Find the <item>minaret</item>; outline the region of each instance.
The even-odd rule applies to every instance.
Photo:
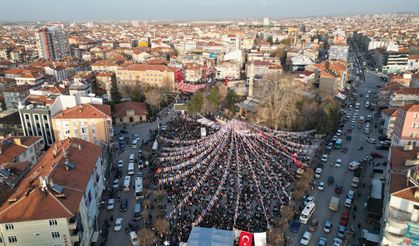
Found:
[[[253,90],[254,74],[254,63],[252,58],[252,62],[251,62],[248,74],[249,79],[249,83],[248,98],[252,98],[253,94]]]

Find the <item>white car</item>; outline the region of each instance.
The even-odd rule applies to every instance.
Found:
[[[321,158],[321,161],[326,162],[327,162],[328,158],[328,155],[327,154],[323,154]]]
[[[341,246],[342,244],[342,240],[338,238],[334,238],[333,242],[333,246]]]
[[[319,182],[318,189],[319,191],[323,191],[324,189],[324,182]]]
[[[116,218],[114,227],[114,231],[118,232],[119,231],[121,230],[123,222],[123,218]]]
[[[140,140],[140,139],[139,135],[135,134],[137,135],[134,135],[136,141],[139,142]]]
[[[123,160],[119,160],[117,166],[118,168],[122,168],[123,166]]]
[[[119,187],[119,179],[115,179],[114,178],[112,187],[116,189]]]
[[[377,141],[373,138],[366,137],[368,138],[366,138],[367,142],[368,142],[372,144],[375,144],[376,142]]]
[[[107,205],[107,210],[113,210],[114,209],[114,205],[115,203],[114,199],[109,199]]]
[[[138,246],[139,244],[138,238],[136,233],[135,231],[131,231],[129,234],[130,238],[130,240],[133,246]]]
[[[312,233],[311,233],[307,231],[305,231],[300,241],[300,244],[303,245],[308,245],[310,240],[312,236]]]
[[[304,206],[305,206],[313,202],[314,202],[314,197],[312,196],[306,196],[304,200]]]
[[[355,161],[351,161],[353,162],[350,162],[348,166],[349,170],[353,170],[351,171],[355,170],[360,167],[360,163]]]
[[[341,159],[337,159],[335,163],[335,167],[341,167],[342,160]]]
[[[355,195],[355,191],[351,190],[349,190],[347,196],[347,198],[353,199]]]
[[[342,132],[342,130],[340,129],[338,129],[336,134],[337,136],[341,136]]]
[[[323,168],[318,167],[320,168],[316,168],[315,171],[314,177],[318,179],[321,177],[322,169]]]
[[[352,203],[352,199],[348,198],[346,198],[344,204],[345,207],[350,208]]]

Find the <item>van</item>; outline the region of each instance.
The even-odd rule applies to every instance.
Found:
[[[304,224],[307,224],[308,221],[314,212],[315,210],[315,203],[313,202],[305,206],[305,207],[302,212],[300,216],[300,222]]]
[[[129,176],[125,176],[124,181],[123,187],[123,191],[129,191],[130,189],[130,183],[131,177]]]
[[[134,208],[134,220],[140,220],[141,216],[141,204],[140,202],[136,202]]]
[[[128,175],[134,175],[134,164],[135,163],[132,162],[128,163]]]
[[[132,148],[135,149],[137,148],[137,140],[133,140],[132,143]]]
[[[130,154],[129,158],[129,162],[134,162],[134,157],[135,159],[134,154]]]

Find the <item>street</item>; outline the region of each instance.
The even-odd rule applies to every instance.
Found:
[[[332,150],[328,157],[328,161],[325,164],[320,179],[316,179],[317,184],[322,181],[326,184],[323,192],[316,189],[308,193],[314,197],[316,209],[309,222],[305,225],[301,224],[298,232],[295,237],[291,238],[291,245],[298,245],[303,233],[306,231],[311,220],[315,218],[319,221],[316,231],[312,235],[309,245],[317,245],[320,237],[326,238],[329,244],[333,244],[333,239],[337,237],[337,231],[340,221],[341,213],[346,209],[343,205],[347,194],[350,189],[355,190],[356,194],[350,210],[350,218],[348,228],[354,226],[355,231],[353,235],[348,235],[349,231],[347,229],[343,245],[360,245],[360,240],[362,229],[373,230],[375,226],[365,223],[366,213],[365,204],[367,202],[370,190],[370,176],[372,172],[372,165],[366,165],[358,189],[350,187],[353,175],[353,171],[348,170],[348,164],[352,161],[360,161],[371,152],[379,152],[385,156],[387,155],[386,151],[377,151],[374,144],[371,144],[366,141],[366,136],[377,139],[379,138],[378,128],[373,127],[374,123],[379,123],[380,118],[373,117],[371,123],[371,131],[368,135],[364,133],[364,127],[352,129],[352,141],[347,141],[344,136],[340,136],[343,140],[342,148],[347,148],[347,152],[343,153],[338,149]],[[364,107],[365,101],[365,96],[370,89],[371,93],[370,102],[374,102],[373,95],[377,90],[376,86],[383,84],[379,76],[372,72],[368,71],[365,74],[365,83],[361,84],[357,89],[357,102],[360,102],[359,116],[365,116],[374,114]],[[339,208],[337,212],[332,212],[329,208],[329,203],[331,196],[335,196],[340,197]],[[333,224],[330,233],[325,233],[323,229],[324,223],[326,219],[332,220]],[[334,190],[336,184],[344,186],[341,194],[336,194]],[[333,176],[335,181],[335,185],[327,185],[328,176]],[[343,133],[350,127],[351,121],[347,120],[343,129]],[[336,159],[342,159],[342,167],[335,167],[335,163]],[[356,108],[350,109],[348,108],[344,110],[352,116]],[[363,145],[363,151],[357,148]],[[359,96],[363,93],[363,97]]]
[[[105,224],[105,220],[109,221],[110,226],[109,226],[107,238],[105,245],[131,245],[129,236],[125,229],[126,228],[130,231],[128,224],[135,225],[139,228],[143,226],[143,222],[140,218],[137,222],[133,221],[134,212],[134,208],[136,201],[132,187],[134,186],[135,178],[139,172],[150,173],[151,169],[149,167],[145,167],[141,171],[138,167],[137,162],[135,162],[135,174],[131,176],[131,189],[125,193],[122,189],[117,189],[121,200],[126,198],[128,201],[127,212],[120,212],[120,201],[115,199],[115,205],[113,210],[109,212],[106,208],[106,205],[101,209],[98,218],[98,223],[102,228]],[[139,135],[140,141],[144,139],[144,143],[152,141],[150,131],[157,130],[157,125],[160,124],[164,125],[174,117],[176,113],[173,112],[167,113],[169,107],[160,111],[159,115],[162,115],[160,119],[153,122],[147,122],[125,127],[125,129],[128,133],[123,135],[132,140],[132,135]],[[119,187],[122,188],[125,175],[127,177],[129,155],[134,154],[136,159],[141,145],[137,145],[137,148],[132,148],[131,141],[127,142],[124,152],[116,151],[114,155],[114,164],[115,166],[119,159],[123,161],[123,165],[121,178],[119,178]],[[123,218],[123,222],[121,231],[115,232],[113,228],[116,218]],[[112,183],[115,175],[115,169],[111,173],[111,178],[106,187],[112,187]],[[115,133],[119,133],[123,127],[114,127]],[[98,245],[104,242],[105,239],[101,236],[99,236]],[[104,199],[107,203],[109,196],[109,191],[104,195]],[[144,185],[144,190],[151,188]],[[112,214],[113,219],[111,222],[110,218]],[[114,145],[118,146],[116,135],[116,144]]]

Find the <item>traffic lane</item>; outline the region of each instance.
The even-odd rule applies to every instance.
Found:
[[[119,188],[118,193],[121,199],[127,199],[128,203],[127,210],[126,212],[120,212],[120,201],[116,201],[114,210],[112,211],[113,219],[109,233],[108,238],[108,242],[112,245],[129,245],[130,242],[128,233],[125,232],[125,228],[128,227],[128,223],[132,223],[135,200],[134,193],[133,188],[132,190],[135,175],[131,176],[130,186],[131,186],[130,191],[126,192],[122,191],[125,176],[128,176],[128,165],[129,155],[133,153],[136,157],[138,152],[138,145],[136,149],[132,148],[131,144],[126,144],[126,150],[117,156],[117,160],[123,160],[122,176],[119,179]],[[114,231],[113,228],[116,218],[120,218],[119,217],[123,218],[123,225],[121,231],[117,232]],[[137,165],[134,165],[135,170],[137,170]]]

